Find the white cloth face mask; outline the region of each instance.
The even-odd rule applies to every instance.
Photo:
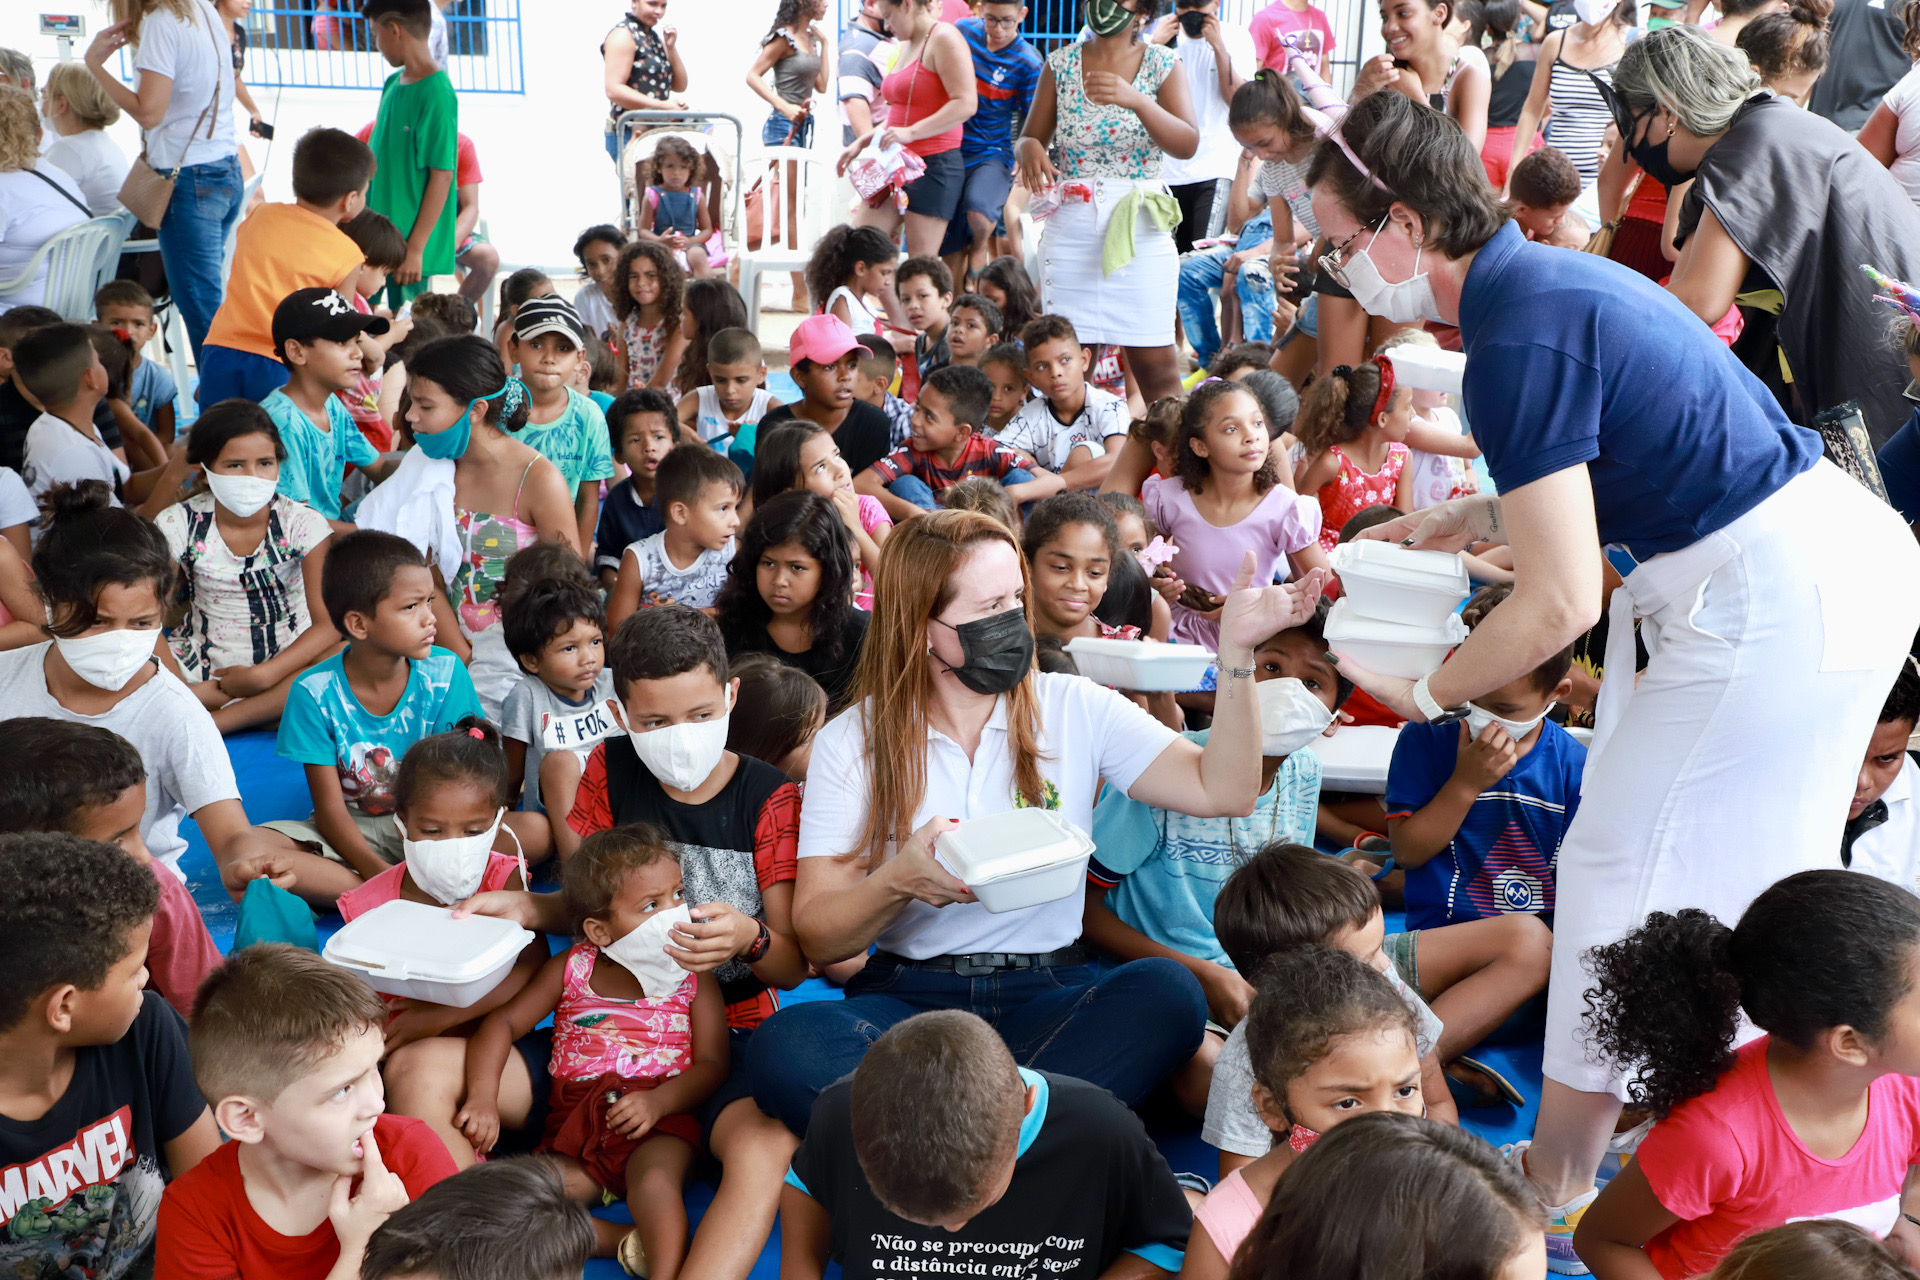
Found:
[[[506,810],[502,806],[487,831],[473,835],[417,841],[408,837],[406,827],[397,814],[393,819],[401,831],[406,865],[416,885],[429,896],[442,903],[451,906],[473,895],[482,883],[491,850]]]
[[[1469,701],[1466,722],[1470,736],[1476,740],[1489,724],[1498,724],[1516,744],[1543,722],[1548,712],[1555,704],[1550,701],[1538,716],[1526,721],[1516,721],[1504,719],[1483,710]]]
[[[1333,722],[1333,712],[1298,678],[1287,677],[1257,682],[1255,687],[1261,725],[1263,756],[1284,757],[1307,746]]]
[[[1574,0],[1574,10],[1579,21],[1588,25],[1597,25],[1606,19],[1617,7],[1617,0]]]
[[[733,700],[730,695],[727,713],[704,722],[686,722],[643,732],[628,731],[628,736],[641,762],[661,783],[680,791],[693,791],[706,781],[720,761],[725,748]]]
[[[116,692],[125,687],[147,662],[154,658],[160,628],[141,630],[122,629],[75,638],[56,638],[55,643],[62,657],[77,676],[94,687]]]
[[[644,996],[650,1000],[662,999],[674,993],[689,975],[665,950],[673,928],[691,923],[690,907],[684,903],[671,909],[658,911],[629,933],[600,949],[602,953],[629,970],[640,983]]]
[[[1357,251],[1344,268],[1348,289],[1367,313],[1395,322],[1407,324],[1430,320],[1441,320],[1428,273],[1419,270],[1423,249],[1417,249],[1414,274],[1404,281],[1390,283],[1384,280],[1370,255],[1370,247]],[[1386,226],[1390,217],[1374,229],[1375,238]]]
[[[269,504],[277,491],[277,479],[209,471],[205,475],[209,491],[217,503],[238,517],[245,518],[254,514]]]

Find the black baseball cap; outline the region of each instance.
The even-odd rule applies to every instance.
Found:
[[[585,348],[586,328],[574,306],[566,300],[557,296],[547,295],[524,301],[516,312],[513,324],[514,337],[521,341],[529,341],[545,333],[559,333],[571,339],[576,347]]]
[[[385,318],[358,312],[348,300],[333,289],[314,287],[297,290],[285,297],[275,309],[272,322],[272,336],[276,352],[284,351],[284,342],[291,340],[307,343],[317,338],[345,342],[363,333],[382,335],[390,330],[390,322]]]

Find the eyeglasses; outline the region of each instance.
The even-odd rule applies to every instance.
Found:
[[[980,20],[984,27],[993,28],[999,30],[1017,30],[1020,25],[1020,18],[1000,18],[984,16]]]
[[[1903,397],[1909,401],[1920,405],[1920,380],[1909,380],[1902,392]]]
[[[1363,225],[1351,235],[1337,245],[1332,246],[1329,252],[1319,257],[1319,268],[1343,288],[1351,288],[1344,263],[1348,249],[1359,235],[1370,229]]]

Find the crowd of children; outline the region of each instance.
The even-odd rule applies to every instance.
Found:
[[[675,135],[657,140],[637,226],[585,228],[571,297],[533,267],[503,280],[492,334],[466,296],[432,291],[468,246],[457,98],[430,50],[433,0],[365,0],[360,10],[394,73],[368,130],[312,129],[294,147],[291,203],[265,202],[239,224],[228,287],[196,364],[198,412],[177,417],[174,380],[150,355],[155,299],[129,279],[99,289],[93,325],[27,306],[0,316],[0,1271],[104,1280],[560,1280],[598,1256],[656,1280],[745,1280],[778,1225],[783,1276],[957,1274],[1204,1280],[1538,1280],[1549,1222],[1602,1280],[1913,1280],[1920,1271],[1920,1033],[1920,661],[1901,669],[1870,740],[1832,867],[1780,880],[1736,919],[1663,911],[1591,957],[1591,1048],[1630,1081],[1618,1172],[1579,1213],[1542,1210],[1520,1145],[1496,1152],[1460,1124],[1530,1099],[1477,1047],[1539,1038],[1552,968],[1558,855],[1580,805],[1600,663],[1623,611],[1439,723],[1409,722],[1358,688],[1331,639],[1343,542],[1482,489],[1461,401],[1404,379],[1437,341],[1423,324],[1375,325],[1363,360],[1315,368],[1312,345],[1342,299],[1285,296],[1319,227],[1305,172],[1344,110],[1314,73],[1334,34],[1307,0],[1277,0],[1254,24],[1262,62],[1216,123],[1245,148],[1217,278],[1266,273],[1258,342],[1219,341],[1204,286],[1209,361],[1181,394],[1139,406],[1117,351],[1087,346],[977,210],[943,260],[843,221],[817,242],[784,366],[799,397],[784,403],[726,263],[700,153]],[[1045,1069],[994,1020],[873,980],[802,895],[814,739],[927,694],[932,680],[885,657],[926,652],[973,694],[1006,696],[971,743],[913,724],[966,780],[969,818],[1061,799],[1052,779],[974,767],[983,744],[1046,758],[1036,682],[1139,707],[1127,723],[1203,753],[1248,676],[1260,743],[1250,806],[1200,817],[1110,781],[1089,801],[1091,857],[1063,917],[1074,945],[1017,955],[1023,911],[988,916],[999,951],[878,959],[992,987],[1015,971],[1146,962],[1193,1005],[1196,1037],[1139,1097]],[[386,996],[316,953],[319,931],[399,903],[509,919],[534,933],[474,1004]],[[804,1098],[763,1034],[796,987],[818,979],[896,1004],[892,1022],[862,1023],[858,1068]],[[1004,555],[1019,587],[958,626],[942,618],[960,576],[916,583],[960,648],[884,608],[942,539]],[[1512,165],[1506,206],[1529,240],[1571,251],[1587,244],[1574,162],[1549,146]],[[1078,678],[1076,640],[1198,644],[1221,659],[1189,688],[1110,692]],[[226,737],[255,730],[307,785],[296,814],[249,814]],[[1492,538],[1465,543],[1461,635],[1514,616],[1514,555]],[[836,906],[873,935],[902,901],[971,910],[972,894],[931,858],[908,889],[845,888]],[[1328,781],[1320,753],[1354,723],[1396,731],[1381,786],[1357,794]],[[876,773],[868,837],[905,860],[937,817]],[[238,916],[227,956],[186,879],[190,819]],[[1199,1129],[1218,1166],[1175,1173],[1134,1108]],[[1276,582],[1307,598],[1228,661],[1253,609],[1234,600]],[[1219,27],[1214,0],[1175,0],[1188,38]],[[696,1174],[717,1186],[695,1231],[683,1195]],[[1147,7],[1156,0],[1089,0],[1089,25]],[[989,23],[1019,22],[1024,5],[973,0]]]

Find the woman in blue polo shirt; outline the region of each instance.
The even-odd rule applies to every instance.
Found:
[[[1437,720],[1526,672],[1598,619],[1603,544],[1624,549],[1638,565],[1612,597],[1608,660],[1580,810],[1561,848],[1541,1119],[1524,1163],[1553,1218],[1548,1244],[1555,1272],[1585,1274],[1570,1244],[1619,1111],[1612,1072],[1588,1059],[1581,1038],[1585,951],[1620,937],[1650,912],[1699,907],[1730,921],[1769,883],[1830,862],[1862,749],[1920,618],[1920,550],[1897,516],[1822,457],[1818,437],[1788,421],[1769,392],[1682,303],[1637,273],[1602,258],[1528,243],[1489,189],[1473,149],[1453,123],[1393,93],[1365,97],[1316,152],[1309,175],[1315,213],[1332,248],[1323,264],[1372,313],[1396,321],[1458,324],[1467,358],[1464,405],[1501,496],[1458,499],[1369,532],[1408,545],[1454,550],[1477,538],[1510,544],[1517,570],[1513,595],[1436,672],[1416,683],[1375,677],[1344,662],[1341,671],[1412,720]],[[1637,617],[1651,659],[1635,686],[1631,653]]]

